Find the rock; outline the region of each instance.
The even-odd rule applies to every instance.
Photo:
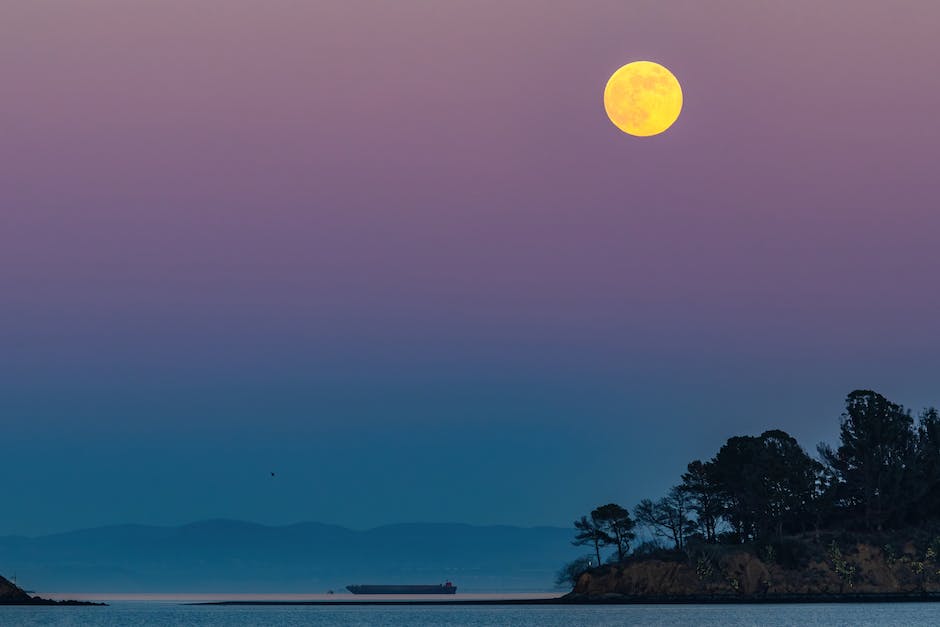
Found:
[[[25,603],[29,603],[32,599],[27,593],[5,578],[0,575],[0,604]]]
[[[105,605],[107,604],[82,601],[55,601],[41,598],[37,596],[33,597],[17,586],[5,578],[0,575],[0,605],[80,605],[84,606],[95,605]]]
[[[721,569],[735,592],[748,595],[767,592],[772,579],[769,570],[763,562],[753,555],[741,551],[730,555],[721,561]]]
[[[614,595],[633,602],[655,598],[681,603],[683,599],[771,600],[775,598],[820,597],[934,597],[940,595],[940,558],[926,556],[926,551],[911,542],[906,543],[900,559],[891,559],[876,542],[859,541],[840,546],[844,564],[837,569],[829,548],[832,540],[821,542],[811,535],[788,538],[791,545],[799,547],[800,561],[791,559],[787,568],[776,562],[764,562],[757,554],[759,548],[739,545],[711,545],[689,558],[684,555],[632,558],[621,564],[603,566],[582,574],[572,592],[573,599],[602,602]]]

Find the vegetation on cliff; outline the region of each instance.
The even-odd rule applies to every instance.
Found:
[[[913,528],[876,533],[858,532],[821,532],[786,536],[768,543],[722,544],[690,544],[682,553],[667,549],[632,555],[623,561],[580,570],[574,574],[573,597],[592,598],[619,597],[714,597],[872,594],[885,595],[940,594],[940,528],[928,529]]]
[[[773,592],[782,594],[920,592],[940,590],[940,415],[934,408],[923,410],[916,421],[907,409],[868,389],[849,393],[841,420],[839,446],[819,445],[815,460],[786,432],[772,429],[757,436],[730,437],[711,460],[690,462],[679,483],[659,500],[644,499],[630,511],[616,504],[603,505],[575,522],[575,544],[591,546],[594,555],[565,566],[559,573],[559,582],[573,583],[576,594],[672,595],[677,594],[749,594]],[[631,548],[637,526],[646,531],[647,540]],[[602,565],[602,548],[608,548],[608,565]],[[610,512],[616,512],[615,527]]]

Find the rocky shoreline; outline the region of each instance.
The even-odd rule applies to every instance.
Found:
[[[658,605],[683,604],[774,604],[857,603],[897,603],[940,602],[940,593],[865,593],[819,594],[806,593],[750,595],[718,594],[711,595],[699,594],[677,595],[630,595],[611,593],[600,595],[588,595],[569,593],[555,602],[562,604],[635,604]]]
[[[42,598],[38,596],[31,596],[26,592],[0,575],[0,606],[7,606],[11,605],[24,606],[103,606],[107,604],[94,602],[70,600],[58,601]]]
[[[622,563],[605,565],[582,573],[564,600],[571,603],[794,603],[940,601],[940,560],[936,551],[937,539],[924,537],[902,541],[898,538],[822,538],[804,536],[787,538],[780,543],[763,546],[730,545],[706,545],[686,552],[629,558]]]

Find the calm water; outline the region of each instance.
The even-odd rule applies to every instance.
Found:
[[[235,627],[249,626],[350,625],[401,627],[419,625],[538,627],[593,625],[797,625],[899,625],[940,625],[940,604],[908,604],[729,606],[499,607],[250,607],[190,606],[167,602],[125,602],[115,602],[111,607],[71,607],[0,607],[0,626],[97,626],[120,627],[173,625]]]

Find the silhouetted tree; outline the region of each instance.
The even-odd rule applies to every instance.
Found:
[[[685,537],[694,532],[695,524],[689,517],[691,509],[690,500],[686,492],[679,487],[673,487],[666,496],[655,502],[649,499],[642,500],[634,509],[637,521],[645,526],[655,535],[672,541],[676,550],[682,550],[685,545]]]
[[[915,509],[912,513],[913,521],[917,522],[927,519],[940,519],[940,413],[934,408],[928,408],[922,412],[919,418],[917,432],[914,477],[914,482],[916,486],[916,502]]]
[[[762,538],[783,533],[785,527],[795,531],[804,527],[818,489],[818,476],[822,469],[820,464],[809,457],[792,437],[780,430],[770,430],[757,437],[749,436],[732,437],[721,448],[713,461],[713,477],[722,501],[723,515],[732,527],[739,541]]]
[[[908,488],[912,479],[911,467],[915,456],[915,437],[912,419],[908,411],[877,393],[869,390],[856,390],[848,395],[840,427],[840,446],[835,450],[825,444],[818,446],[819,453],[837,479],[842,502],[851,512],[861,510],[865,528],[881,530],[886,525],[904,518],[910,503]]]
[[[632,519],[628,510],[617,504],[611,503],[596,508],[591,514],[592,519],[599,528],[603,530],[606,537],[605,544],[612,545],[616,548],[618,560],[622,562],[629,550],[629,543],[636,537],[632,530],[636,525]]]
[[[688,464],[686,473],[682,474],[682,483],[680,487],[689,498],[690,506],[696,517],[696,527],[707,543],[714,543],[716,539],[716,531],[721,511],[721,503],[718,488],[714,481],[712,464],[696,460]]]
[[[615,558],[620,562],[627,555],[636,522],[649,529],[655,539],[636,551],[652,556],[660,549],[659,538],[671,541],[676,551],[685,548],[690,535],[698,531],[706,542],[730,542],[767,541],[791,533],[862,526],[870,531],[907,524],[940,523],[940,412],[931,407],[920,413],[916,426],[909,411],[871,390],[855,390],[848,395],[840,423],[840,442],[836,450],[824,443],[817,448],[824,464],[810,458],[795,439],[782,430],[768,430],[758,436],[737,436],[728,439],[712,460],[690,462],[680,484],[659,500],[644,499],[630,512],[614,503],[599,507],[574,523],[577,531],[573,544],[593,546],[598,565],[602,563],[600,547],[616,546]]]
[[[760,436],[763,454],[764,486],[767,495],[765,505],[762,509],[762,517],[759,533],[764,538],[770,531],[778,537],[786,530],[791,532],[804,531],[811,525],[810,516],[818,496],[821,483],[822,465],[810,457],[793,437],[781,430],[769,430]]]
[[[588,516],[583,516],[578,520],[574,521],[574,525],[577,532],[575,538],[572,542],[575,546],[593,546],[597,560],[598,566],[601,562],[600,551],[600,547],[609,544],[611,539],[599,525],[592,515],[590,519]]]
[[[731,437],[721,448],[712,462],[715,481],[721,496],[723,517],[727,520],[738,540],[742,542],[756,535],[757,521],[764,497],[761,475],[759,442],[756,437],[748,436]]]
[[[820,464],[820,471],[817,477],[817,492],[815,498],[808,504],[807,513],[807,526],[811,526],[817,533],[832,524],[837,515],[839,499],[839,491],[838,480],[828,466]]]

